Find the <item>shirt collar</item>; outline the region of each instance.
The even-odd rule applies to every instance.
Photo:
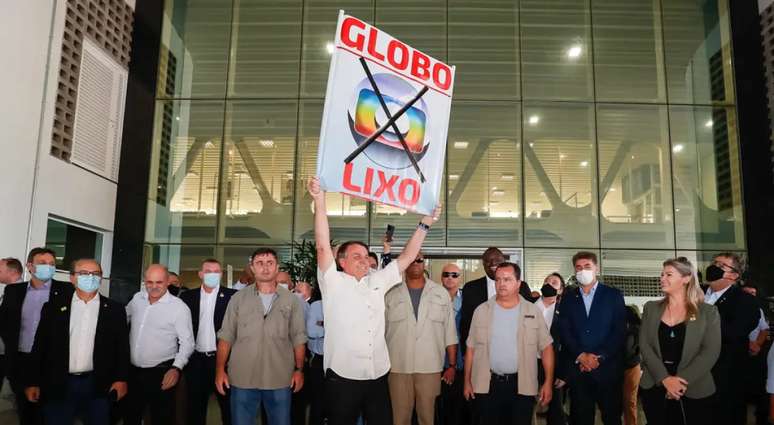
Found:
[[[544,297],[542,295],[535,303],[538,307],[540,309],[544,311],[550,309],[555,308],[556,305],[558,301],[557,301],[553,303],[549,306],[545,306],[544,302],[543,301]]]
[[[36,288],[32,285],[31,281],[28,282],[27,289],[35,291],[36,290],[49,290],[51,286],[52,282],[51,278],[43,283],[43,287],[41,288]]]
[[[98,293],[90,300],[87,302],[83,300],[79,297],[78,296],[77,292],[73,292],[72,299],[72,304],[79,303],[86,305],[92,305],[96,300],[96,304],[99,304],[100,298],[100,294]]]
[[[723,289],[716,292],[713,292],[712,288],[710,287],[707,288],[706,296],[712,296],[716,294],[716,297],[719,298],[728,290],[734,285],[729,285],[729,286]]]
[[[220,285],[217,285],[219,286],[212,289],[214,290],[209,293],[206,292],[204,285],[202,285],[200,289],[202,298],[203,297],[209,297],[207,298],[216,297],[218,294]]]
[[[579,288],[582,295],[582,296],[586,297],[593,296],[599,284],[599,281],[598,281],[594,283],[591,289],[588,294],[584,291],[583,291],[582,287],[580,288]]]
[[[165,293],[157,302],[162,303],[167,303],[171,301],[171,297],[173,297],[169,291],[167,290]],[[147,290],[141,292],[141,296],[147,301],[149,302],[149,296]]]
[[[495,285],[495,280],[491,279],[488,275],[485,275],[487,283],[487,285]]]

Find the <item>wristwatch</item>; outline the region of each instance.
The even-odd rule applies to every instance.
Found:
[[[299,372],[303,373],[303,367],[295,367],[294,370],[294,372]]]
[[[426,231],[424,232],[429,232],[430,228],[431,228],[430,225],[428,225],[420,221],[417,226],[417,229],[420,229]]]

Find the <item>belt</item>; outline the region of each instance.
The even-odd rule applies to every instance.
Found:
[[[193,353],[206,357],[212,357],[216,356],[217,352],[218,351],[212,351],[204,352],[196,351]]]
[[[491,379],[498,382],[507,382],[516,381],[518,376],[518,374],[517,373],[509,374],[498,374],[494,372],[491,372]]]
[[[69,373],[69,376],[74,377],[84,378],[87,377],[93,373],[93,371],[85,371],[87,372],[83,372]]]

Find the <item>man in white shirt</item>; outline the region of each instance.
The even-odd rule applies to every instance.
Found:
[[[230,425],[231,419],[228,393],[222,395],[215,390],[215,363],[217,347],[216,336],[222,325],[226,310],[230,300],[237,290],[221,286],[222,274],[222,267],[218,259],[210,258],[202,261],[198,274],[202,284],[200,288],[182,292],[179,297],[188,307],[191,312],[193,334],[195,335],[195,349],[184,371],[186,379],[185,385],[187,392],[187,424],[200,425],[206,424],[209,398],[215,391],[221,413],[221,421],[223,425]]]
[[[124,421],[124,425],[140,425],[146,406],[150,406],[151,420],[157,424],[173,424],[174,402],[174,389],[180,377],[180,373],[194,350],[194,342],[190,310],[181,300],[168,292],[169,280],[169,273],[166,267],[160,264],[153,264],[147,268],[144,277],[145,291],[138,292],[126,307],[127,315],[130,325],[130,340],[131,366],[129,378],[129,392]]]
[[[21,282],[23,272],[23,268],[21,263],[17,258],[6,258],[0,259],[0,304],[2,304],[3,296],[6,285],[13,284]],[[4,378],[5,378],[5,345],[0,337],[0,391],[2,390]]]
[[[26,374],[26,395],[29,401],[35,403],[42,401],[42,410],[45,424],[72,424],[79,415],[85,424],[109,424],[111,399],[120,400],[127,392],[127,380],[129,365],[128,329],[125,310],[121,304],[99,295],[98,291],[102,280],[102,270],[99,263],[91,258],[74,261],[70,277],[75,290],[69,289],[67,297],[52,298],[43,308]]]
[[[321,190],[318,177],[309,180],[308,190],[314,200],[315,222],[315,233],[318,267],[318,280],[323,299],[326,332],[324,344],[324,368],[327,380],[325,386],[330,425],[354,425],[361,411],[368,425],[387,425],[392,423],[387,376],[391,366],[385,339],[385,295],[388,290],[402,282],[401,273],[414,261],[431,226],[438,218],[440,207],[435,208],[434,216],[424,216],[399,257],[381,270],[371,271],[369,264],[368,248],[363,242],[351,241],[341,244],[335,259],[330,244],[330,232],[325,201],[326,194]],[[337,271],[336,258],[343,271]]]

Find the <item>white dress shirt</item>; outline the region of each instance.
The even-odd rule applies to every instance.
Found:
[[[219,287],[215,288],[208,294],[205,290],[203,285],[200,290],[199,323],[196,338],[195,347],[196,351],[204,353],[213,352],[217,350],[216,339],[216,334],[214,326],[214,315],[217,298],[219,291]]]
[[[769,325],[765,318],[763,310],[759,308],[760,316],[757,327],[748,335],[749,341],[756,341],[761,331],[769,330]]]
[[[535,303],[535,304],[542,314],[545,322],[550,333],[550,331],[554,316],[554,314],[557,303],[556,301],[549,306],[546,307],[543,301],[542,295]],[[538,350],[538,358],[541,358],[542,351]]]
[[[487,276],[489,275],[486,276],[487,288],[487,299],[488,299],[496,295],[496,290],[495,281],[492,279]]]
[[[96,331],[99,313],[100,295],[98,294],[86,303],[78,297],[77,293],[73,293],[72,297],[69,330],[70,335],[69,342],[69,373],[78,373],[89,372],[93,370],[93,356]]]
[[[705,294],[705,303],[712,305],[714,305],[731,286],[729,286],[719,291],[715,292],[712,291],[711,287],[708,287]]]
[[[318,282],[325,301],[323,305],[325,321],[324,356],[324,370],[329,368],[342,377],[355,380],[372,380],[385,375],[390,369],[390,362],[385,339],[385,295],[388,290],[403,281],[398,268],[397,261],[393,261],[383,269],[370,272],[359,281],[349,274],[337,271],[334,263],[325,271],[318,269]]]
[[[155,304],[149,304],[148,293],[141,291],[135,295],[126,308],[128,319],[130,323],[130,356],[132,365],[143,368],[155,367],[161,363],[173,359],[173,366],[181,369],[187,364],[188,360],[194,349],[194,341],[190,311],[183,301],[167,292]]]

